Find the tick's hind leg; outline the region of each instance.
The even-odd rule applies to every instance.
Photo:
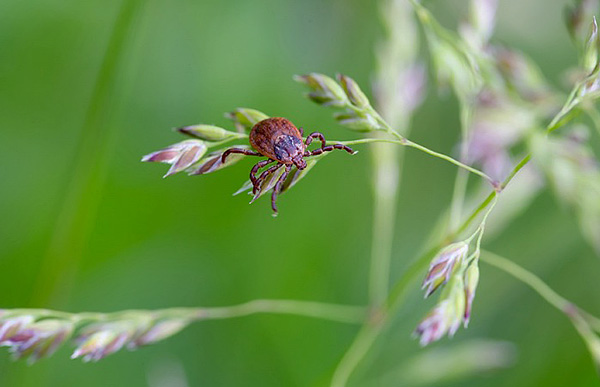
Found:
[[[273,190],[271,200],[272,204],[272,208],[274,212],[273,216],[277,216],[278,212],[278,210],[276,204],[276,199],[281,189],[281,187],[283,183],[286,179],[292,167],[292,165],[285,165],[285,170],[281,176],[278,180]]]
[[[326,141],[323,134],[318,132],[314,132],[307,136],[305,143],[306,146],[310,145],[312,143],[313,139],[318,138],[321,142],[321,148],[322,148],[326,146]]]
[[[331,151],[335,149],[339,149],[344,150],[351,154],[355,154],[356,153],[354,150],[349,147],[342,144],[335,144],[333,145],[324,146],[321,148],[317,149],[313,151],[308,151],[307,154],[303,157],[315,156],[319,155],[325,152]]]
[[[224,163],[226,159],[230,154],[234,153],[247,155],[256,156],[263,156],[259,153],[248,149],[236,148],[230,148],[223,153],[221,158],[221,162]]]
[[[273,160],[267,159],[259,162],[252,167],[250,174],[250,179],[254,186],[255,185],[257,180],[256,175],[256,174],[260,168],[264,167],[273,162],[275,161]]]
[[[251,203],[255,200],[257,199],[260,194],[261,190],[262,192],[261,186],[268,176],[277,171],[278,169],[284,165],[285,164],[278,163],[277,164],[270,167],[261,173],[261,175],[255,180],[257,181],[253,184],[254,186],[253,191],[254,197],[251,202]]]

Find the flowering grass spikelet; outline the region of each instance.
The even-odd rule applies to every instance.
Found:
[[[265,119],[269,118],[269,116],[262,112],[254,109],[246,108],[236,108],[233,112],[227,113],[226,112],[225,117],[231,120],[239,133],[244,133],[249,132],[255,124]]]
[[[151,326],[140,334],[127,344],[127,349],[135,349],[141,346],[148,345],[167,338],[179,332],[189,324],[189,320],[172,318],[170,319],[166,319],[156,322]]]
[[[182,127],[177,129],[177,131],[183,134],[202,140],[213,142],[222,141],[235,138],[242,138],[246,136],[239,133],[229,131],[220,127],[212,125],[198,124],[199,125],[194,125]]]
[[[294,77],[296,81],[307,85],[311,91],[307,95],[307,97],[317,104],[325,106],[332,106],[343,107],[348,104],[346,93],[342,87],[333,79],[325,75],[317,73],[312,73],[305,75],[298,75]]]
[[[434,258],[431,262],[429,269],[422,286],[422,289],[426,289],[425,297],[429,297],[439,287],[448,282],[455,271],[456,267],[462,263],[468,251],[468,244],[462,241],[450,245],[441,250]]]
[[[442,295],[441,299],[431,312],[425,317],[417,327],[414,334],[419,337],[420,346],[425,346],[440,339],[446,334],[451,337],[453,336],[460,326],[463,319],[465,308],[464,286],[463,277],[455,274]]]
[[[207,150],[206,144],[200,140],[185,140],[153,153],[148,154],[142,158],[142,162],[160,162],[169,164],[172,166],[164,176],[167,177],[182,171],[193,165],[195,163],[200,160]]]
[[[0,345],[6,345],[11,337],[18,333],[21,328],[30,324],[34,321],[34,316],[30,315],[20,315],[12,316],[9,314],[0,320]]]
[[[477,262],[472,262],[465,271],[464,285],[465,303],[465,310],[463,318],[463,323],[465,328],[467,328],[469,322],[474,298],[479,279],[479,270]]]
[[[97,361],[109,355],[118,351],[134,338],[138,329],[134,323],[129,321],[113,321],[115,322],[93,324],[87,327],[76,339],[78,346],[71,356],[72,359],[81,357],[84,362],[93,361]]]
[[[17,359],[27,358],[29,362],[34,362],[44,357],[52,355],[64,341],[70,337],[73,331],[73,325],[69,320],[47,319],[29,325],[24,327],[4,344],[9,346]]]
[[[198,162],[187,169],[188,175],[198,175],[211,173],[236,163],[245,157],[240,154],[231,154],[223,163],[222,154],[229,148],[225,148],[214,152],[212,152]],[[238,145],[237,148],[244,149],[250,149],[250,147],[245,145]]]

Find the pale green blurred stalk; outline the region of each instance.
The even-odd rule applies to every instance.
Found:
[[[124,0],[121,4],[99,69],[85,117],[75,155],[71,163],[73,170],[63,196],[63,201],[59,206],[57,218],[46,254],[41,259],[38,277],[32,292],[31,304],[40,305],[55,304],[66,297],[89,238],[102,194],[107,171],[107,164],[117,126],[112,122],[120,100],[117,96],[121,94],[119,74],[123,67],[124,58],[130,46],[128,42],[135,28],[137,16],[144,1],[138,0]]]
[[[600,332],[600,319],[576,306],[574,303],[561,296],[536,275],[530,272],[508,259],[488,251],[483,251],[480,259],[484,262],[501,270],[527,285],[542,297],[546,301],[551,305],[569,317],[576,329],[588,348],[596,364],[596,368],[600,373],[600,339],[594,331]]]
[[[389,292],[390,271],[398,197],[404,153],[402,148],[384,144],[372,144],[373,179],[373,220],[370,276],[369,281],[369,301],[374,314],[359,334],[340,362],[332,377],[332,386],[344,386],[353,370],[362,357],[369,345],[364,345],[365,340],[362,332],[369,326],[379,326],[383,321],[380,312]],[[391,131],[404,137],[409,135],[411,108],[407,105],[408,101],[399,92],[404,76],[415,67],[419,48],[418,35],[410,4],[405,0],[387,0],[381,3],[380,9],[387,36],[377,49],[377,71],[375,77],[376,110],[381,114]],[[378,136],[386,136],[388,133],[377,133]]]
[[[78,324],[88,324],[94,322],[103,322],[124,319],[135,319],[139,315],[150,315],[158,319],[182,319],[190,322],[204,320],[237,318],[257,314],[280,314],[295,315],[351,324],[363,323],[367,315],[367,307],[325,303],[311,301],[276,299],[256,299],[241,304],[215,307],[188,307],[151,310],[127,310],[110,313],[84,312],[80,313],[73,313],[44,309],[11,309],[10,312],[25,315],[34,315],[41,318],[55,318],[68,320]]]
[[[375,75],[375,83],[376,109],[395,132],[407,138],[410,128],[410,109],[398,88],[402,86],[403,78],[415,65],[419,47],[417,29],[411,14],[410,4],[403,0],[386,0],[380,7],[381,14],[387,37],[377,48],[377,71]],[[398,196],[404,155],[404,149],[385,144],[371,144],[373,178],[373,219],[370,280],[369,280],[370,304],[374,307],[379,307],[388,295],[391,258]],[[385,137],[386,133],[376,134]]]

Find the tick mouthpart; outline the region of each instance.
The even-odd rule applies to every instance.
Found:
[[[293,157],[292,163],[300,170],[301,170],[305,169],[307,165],[305,160],[301,157],[303,156],[298,156],[294,158]]]

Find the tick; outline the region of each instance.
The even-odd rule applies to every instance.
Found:
[[[263,156],[268,158],[254,165],[250,172],[250,179],[253,185],[253,194],[257,197],[261,190],[261,185],[268,177],[281,168],[285,169],[274,186],[271,198],[272,208],[276,216],[277,212],[276,199],[282,187],[293,166],[300,170],[307,168],[305,158],[318,155],[336,149],[342,149],[351,154],[356,153],[350,148],[342,144],[327,145],[323,133],[313,132],[303,140],[303,130],[298,128],[286,118],[278,117],[273,117],[260,121],[254,125],[249,136],[249,141],[254,150],[235,148],[227,149],[222,156],[223,163],[229,154],[235,153],[253,156]],[[314,139],[320,139],[321,147],[312,151],[306,149]],[[257,177],[256,175],[260,169],[274,163]]]

